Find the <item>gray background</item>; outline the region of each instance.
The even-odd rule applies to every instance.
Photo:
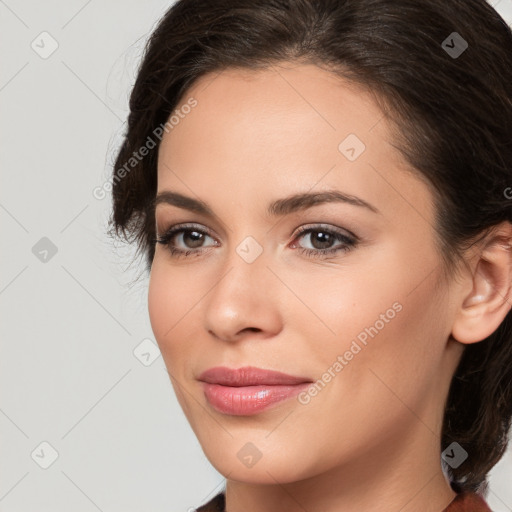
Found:
[[[110,206],[110,196],[96,200],[92,190],[108,181],[112,163],[127,114],[127,99],[146,38],[171,1],[97,0],[44,1],[0,0],[0,45],[3,60],[0,69],[0,161],[3,183],[0,196],[1,248],[0,306],[2,311],[0,374],[0,512],[67,511],[185,511],[206,501],[222,487],[225,480],[208,463],[177,402],[150,328],[146,297],[147,278],[136,261],[129,270],[135,251],[114,243],[104,234]],[[495,512],[512,512],[512,447],[491,474],[491,490],[488,501]],[[512,25],[512,0],[492,1],[504,18]]]

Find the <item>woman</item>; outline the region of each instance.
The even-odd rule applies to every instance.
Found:
[[[209,461],[226,479],[226,489],[197,510],[259,511],[486,511],[487,474],[505,452],[512,413],[511,241],[512,237],[512,35],[509,27],[484,0],[219,0],[180,0],[169,9],[150,38],[131,97],[127,133],[114,168],[112,233],[138,243],[150,273],[148,300],[150,321],[180,404]]]

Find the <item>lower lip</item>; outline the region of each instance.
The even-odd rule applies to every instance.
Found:
[[[225,414],[245,416],[256,414],[264,410],[277,403],[295,396],[305,389],[309,387],[312,383],[305,383],[294,385],[263,385],[238,387],[226,386],[215,384],[203,383],[205,396],[210,404],[218,411]]]

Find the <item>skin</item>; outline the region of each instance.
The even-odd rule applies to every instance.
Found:
[[[435,244],[433,196],[425,183],[416,176],[392,144],[391,127],[369,93],[312,64],[286,62],[258,71],[231,69],[203,76],[183,95],[182,106],[192,95],[199,103],[162,139],[158,157],[158,192],[171,190],[206,202],[215,214],[213,218],[165,203],[157,205],[155,219],[158,235],[177,224],[194,223],[208,233],[197,246],[187,234],[174,237],[175,247],[197,252],[186,257],[173,257],[165,245],[157,244],[149,285],[148,305],[151,324],[179,402],[210,463],[226,478],[226,507],[229,512],[320,512],[393,512],[442,511],[456,497],[440,467],[440,437],[444,407],[449,385],[466,344],[482,340],[496,329],[510,308],[510,256],[503,244],[489,243],[467,254],[468,269],[449,282],[443,279],[441,257]],[[205,398],[198,375],[214,365],[234,368],[249,365],[320,380],[363,330],[371,326],[397,302],[402,307],[323,388],[306,405],[292,398],[253,416],[232,416],[215,411]],[[346,203],[326,203],[276,218],[266,214],[267,203],[293,193],[338,190],[372,204],[380,213]],[[318,226],[358,237],[357,245],[326,257],[310,256],[298,250],[344,247],[337,239],[322,246],[318,232],[297,236],[297,228]],[[337,147],[350,134],[355,134],[367,147],[355,161],[349,161]],[[263,252],[250,264],[237,253],[237,246],[249,235],[257,241]],[[247,468],[236,455],[246,443],[252,443],[262,455],[258,462]],[[502,225],[500,234],[511,237],[510,225]]]

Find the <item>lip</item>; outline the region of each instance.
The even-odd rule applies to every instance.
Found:
[[[232,369],[225,367],[214,367],[207,370],[198,377],[198,380],[212,384],[235,387],[265,385],[294,385],[313,381],[305,377],[295,376],[276,371],[257,368],[258,367],[247,366],[236,369]]]
[[[248,366],[236,369],[232,369],[225,367],[217,367],[211,368],[201,374],[198,379],[203,383],[203,391],[208,402],[219,412],[232,415],[251,415],[256,414],[282,401],[295,396],[310,385],[313,381],[308,378],[290,375],[280,372]]]

